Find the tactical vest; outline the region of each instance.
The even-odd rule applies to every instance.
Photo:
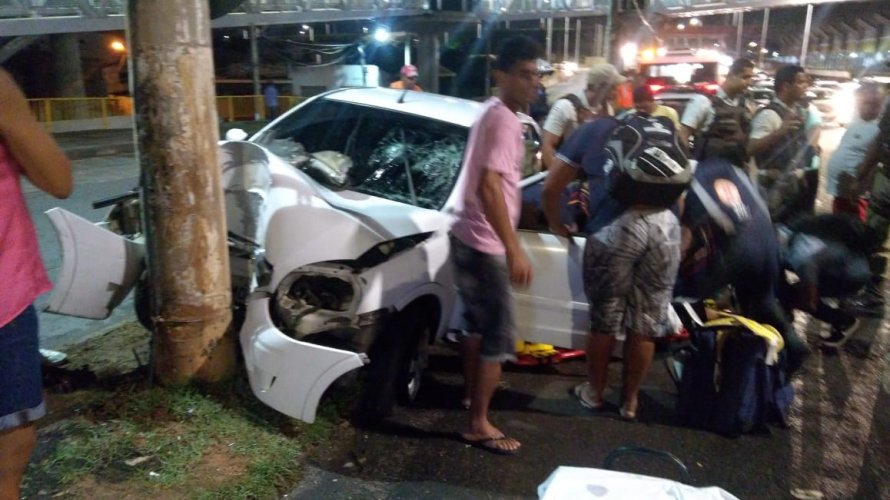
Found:
[[[742,166],[748,159],[745,143],[737,141],[737,137],[741,131],[746,139],[750,131],[751,117],[748,110],[746,98],[742,97],[737,105],[729,104],[722,98],[712,94],[710,99],[714,113],[714,118],[707,130],[698,137],[695,142],[695,157],[699,162],[709,158],[723,158],[738,166]]]
[[[804,109],[800,119],[804,125],[780,142],[771,150],[755,156],[759,170],[789,171],[799,168],[807,168],[816,152],[809,144],[805,125],[807,118],[808,112]],[[768,106],[760,109],[757,114],[769,109],[777,113],[783,122],[788,116],[790,111],[787,107],[772,101]]]

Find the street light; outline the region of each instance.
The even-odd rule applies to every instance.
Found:
[[[694,17],[695,18],[690,19],[689,24],[690,26],[697,27],[702,25],[702,21],[698,18]]]
[[[126,47],[123,42],[122,42],[118,40],[114,40],[110,45],[111,50],[115,51],[116,52],[126,52]]]
[[[391,34],[388,28],[382,26],[375,29],[373,36],[374,40],[380,43],[384,43],[388,42],[391,38]]]

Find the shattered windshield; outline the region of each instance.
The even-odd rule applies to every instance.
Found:
[[[320,183],[332,189],[347,189],[429,209],[440,209],[452,191],[461,163],[468,136],[468,128],[425,117],[421,117],[368,106],[322,99],[318,99],[305,105],[254,141],[285,159]]]

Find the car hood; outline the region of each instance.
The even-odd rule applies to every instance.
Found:
[[[274,282],[291,270],[310,263],[354,259],[378,244],[408,236],[447,229],[449,217],[442,212],[412,206],[349,190],[334,191],[322,185],[278,156],[257,144],[240,141],[230,141],[220,145],[227,195],[227,216],[230,231],[255,242],[264,248],[266,258],[275,269]],[[245,191],[251,193],[251,200],[243,202]]]

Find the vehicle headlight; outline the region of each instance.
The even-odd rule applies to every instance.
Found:
[[[354,296],[352,284],[337,277],[310,275],[300,275],[286,287],[283,294],[307,307],[315,310],[322,309],[333,311],[346,311]]]
[[[276,288],[272,312],[275,323],[288,334],[296,338],[344,327],[354,327],[354,309],[360,295],[359,283],[352,269],[348,266],[337,264],[319,264],[301,268],[287,275]]]

